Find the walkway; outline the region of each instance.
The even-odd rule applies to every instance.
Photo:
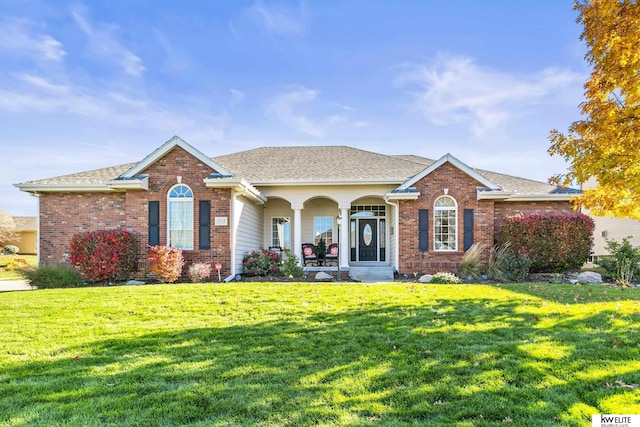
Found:
[[[32,290],[25,280],[0,280],[0,292],[7,291],[13,291]]]

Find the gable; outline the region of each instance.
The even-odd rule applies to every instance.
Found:
[[[416,184],[418,182],[442,166],[447,163],[453,166],[476,181],[482,186],[491,190],[500,190],[500,186],[499,186],[465,164],[450,154],[448,153],[425,168],[422,171],[410,178],[397,188],[398,191],[406,191]]]
[[[141,174],[149,167],[175,148],[179,147],[213,170],[218,174],[225,176],[229,176],[233,175],[231,172],[177,136],[174,137],[155,150],[141,161],[137,163],[132,167],[120,175],[117,179],[132,179]]]

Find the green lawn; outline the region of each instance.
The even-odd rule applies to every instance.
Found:
[[[525,426],[590,425],[592,413],[640,414],[640,289],[621,290],[602,286],[531,284],[495,286],[488,285],[228,283],[217,284],[149,285],[0,293],[0,426],[248,425],[289,426],[309,425],[480,426],[512,424]]]

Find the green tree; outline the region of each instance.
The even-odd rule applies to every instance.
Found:
[[[576,21],[584,26],[581,38],[587,45],[586,59],[593,69],[585,86],[585,101],[580,104],[582,119],[572,123],[566,134],[552,129],[550,136],[551,145],[548,152],[552,155],[559,155],[569,162],[569,173],[552,178],[553,182],[565,185],[574,182],[581,184],[593,177],[598,181],[594,189],[585,190],[581,196],[576,198],[576,203],[595,214],[640,219],[640,48],[640,3],[634,0],[584,0],[573,3],[579,15]]]

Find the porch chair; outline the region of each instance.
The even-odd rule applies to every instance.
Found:
[[[309,263],[317,263],[318,259],[316,245],[309,243],[302,243],[302,251],[303,265],[305,266]]]
[[[339,251],[338,243],[333,243],[328,246],[327,252],[325,256],[325,265],[327,265],[330,263],[335,262],[337,266],[337,264]]]

